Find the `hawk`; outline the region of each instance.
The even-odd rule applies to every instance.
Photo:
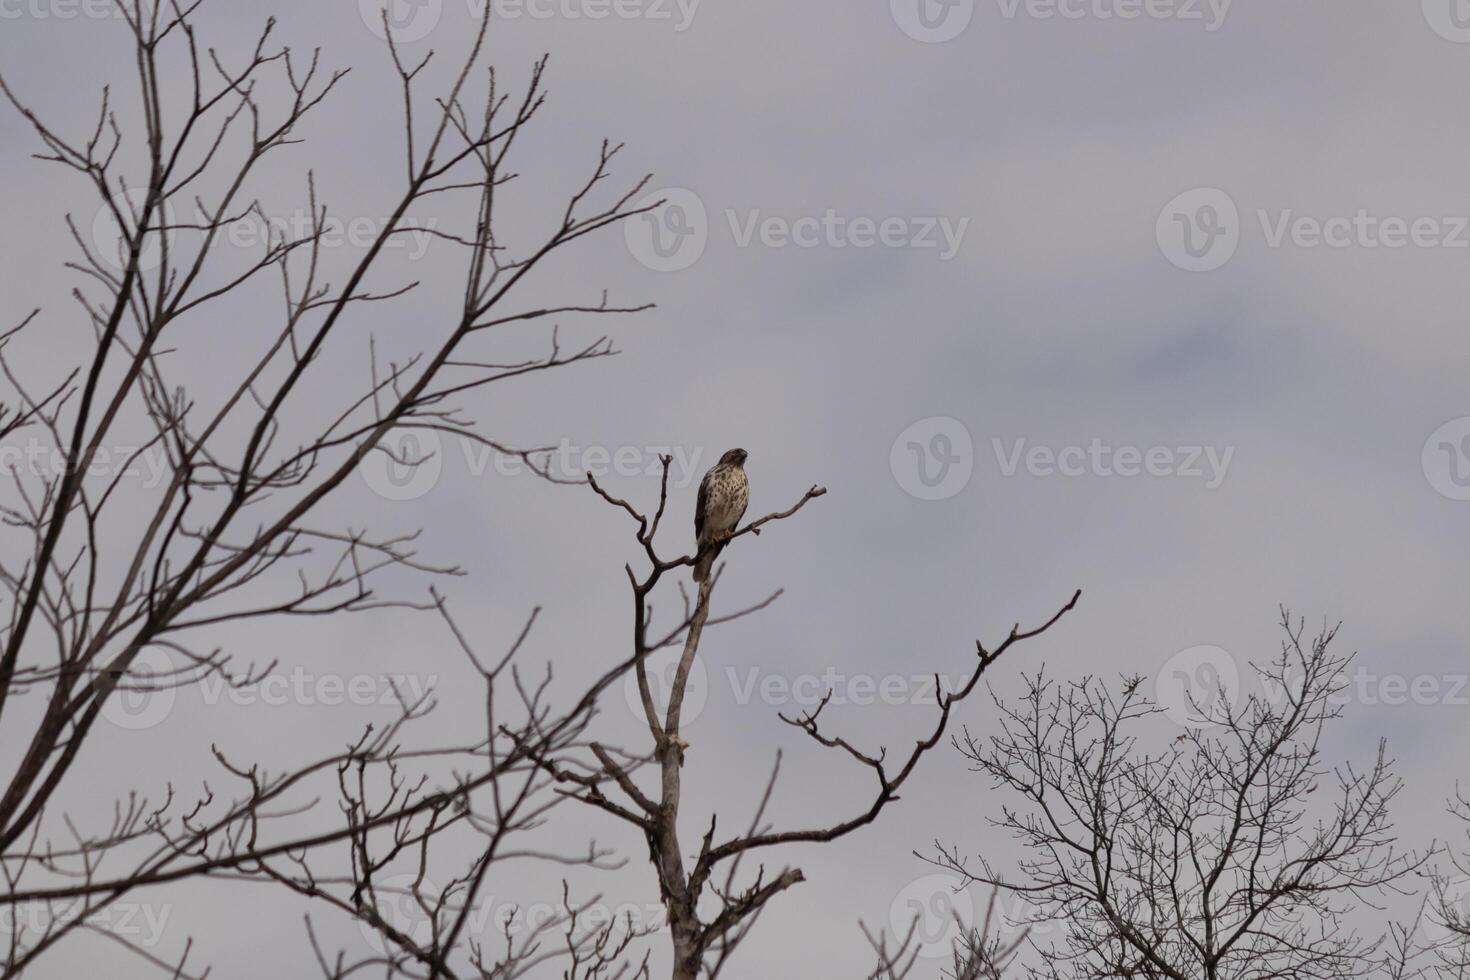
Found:
[[[748,482],[743,466],[748,454],[745,450],[737,448],[726,452],[717,464],[706,473],[699,488],[695,517],[695,525],[698,553],[694,571],[694,581],[703,583],[707,578],[716,558],[737,527],[748,505]]]

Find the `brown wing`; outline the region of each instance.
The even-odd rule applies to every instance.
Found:
[[[704,477],[698,491],[695,516],[696,542],[702,543],[704,539],[704,530],[707,522],[708,500],[715,469],[712,468]]]

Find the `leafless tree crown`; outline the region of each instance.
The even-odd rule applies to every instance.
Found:
[[[937,715],[912,747],[894,756],[825,730],[822,706],[784,719],[871,781],[871,802],[853,814],[780,830],[765,821],[780,756],[744,830],[730,834],[712,815],[691,860],[681,841],[684,691],[705,629],[764,606],[711,615],[712,578],[669,620],[656,624],[651,600],[699,557],[667,557],[654,544],[669,503],[668,458],[655,510],[648,514],[586,477],[591,490],[635,522],[639,558],[626,569],[635,618],[631,643],[610,662],[581,663],[572,678],[523,669],[539,612],[492,641],[468,635],[436,586],[410,601],[393,589],[408,574],[436,579],[459,571],[419,556],[413,535],[341,526],[327,502],[371,453],[411,469],[426,462],[394,441],[398,433],[431,430],[520,457],[549,480],[541,450],[484,431],[463,414],[468,397],[495,384],[611,355],[607,336],[563,346],[560,322],[647,309],[613,302],[605,291],[533,303],[523,283],[565,246],[659,205],[642,201],[648,178],[610,189],[617,146],[604,141],[537,239],[510,241],[499,229],[500,203],[520,187],[512,152],[545,105],[543,58],[514,92],[481,63],[490,9],[436,98],[423,96],[432,54],[414,63],[388,41],[402,112],[402,184],[376,237],[337,275],[326,247],[331,214],[313,174],[301,186],[310,218],[302,235],[274,231],[250,258],[215,247],[237,221],[266,215],[259,197],[266,162],[288,153],[348,74],[274,44],[271,21],[242,54],[214,49],[198,37],[200,2],[117,0],[137,72],[129,87],[101,91],[95,125],[82,134],[64,133],[29,108],[23,82],[0,75],[0,95],[33,131],[40,160],[71,174],[118,236],[115,248],[69,217],[75,310],[37,310],[0,333],[0,439],[33,438],[60,467],[14,466],[4,499],[0,586],[6,601],[0,648],[0,905],[41,910],[38,928],[14,930],[0,955],[0,977],[20,976],[115,901],[196,879],[244,880],[300,895],[321,975],[515,978],[550,969],[571,980],[635,980],[649,976],[648,923],[597,916],[597,898],[564,885],[556,913],[531,930],[488,936],[469,928],[477,902],[512,860],[603,870],[624,860],[594,841],[547,841],[538,832],[567,801],[592,807],[641,832],[667,914],[675,979],[719,975],[768,902],[802,880],[801,870],[748,865],[778,845],[827,844],[870,824],[895,801],[987,669],[1011,647],[1049,629],[1078,599],[1036,630],[1015,629],[992,651],[978,644],[968,682],[940,698]],[[478,726],[453,744],[415,738],[435,699],[406,697],[391,720],[351,734],[342,747],[277,771],[212,745],[218,776],[201,787],[141,786],[111,807],[66,812],[67,789],[81,782],[105,706],[123,693],[189,688],[211,681],[246,689],[274,672],[276,662],[239,661],[228,645],[250,621],[387,609],[424,612],[440,622],[440,640],[484,693]],[[464,268],[452,314],[426,323],[411,282],[387,281],[389,245],[409,231],[412,208],[456,200],[466,227],[428,230]],[[623,749],[593,735],[600,697],[630,671],[636,676],[649,744]],[[243,319],[249,357],[216,359],[207,378],[185,367],[202,325]],[[367,310],[412,310],[415,351],[384,359],[360,328]],[[350,916],[375,936],[373,955],[334,951],[318,937],[320,914]],[[1013,951],[972,933],[955,975],[991,979]],[[165,955],[105,934],[175,978],[207,973],[191,941]],[[669,704],[654,707],[645,660],[664,647],[682,651]],[[60,371],[32,343],[49,342],[80,320],[84,354]],[[815,485],[793,504],[736,530],[747,542],[826,492]],[[139,488],[124,477],[145,453],[164,461],[161,483]],[[324,410],[327,401],[356,364],[363,382]],[[269,287],[279,314],[264,322],[253,298]],[[111,447],[131,443],[128,459],[97,465]],[[161,674],[143,661],[159,651],[173,666]],[[876,941],[891,972],[906,959]],[[700,897],[713,895],[718,909],[702,916]],[[540,353],[522,356],[530,330]]]
[[[1023,895],[1035,908],[1035,921],[1059,924],[1062,939],[1042,947],[1045,975],[1058,978],[1151,977],[1184,980],[1268,977],[1320,980],[1402,968],[1384,933],[1360,934],[1355,927],[1381,897],[1404,893],[1425,856],[1398,851],[1389,807],[1400,788],[1383,744],[1365,765],[1331,765],[1323,755],[1323,730],[1342,713],[1340,694],[1350,659],[1332,653],[1333,630],[1304,642],[1302,625],[1282,615],[1286,639],[1279,656],[1255,669],[1265,691],[1241,697],[1219,690],[1194,707],[1204,723],[1171,737],[1164,749],[1149,748],[1161,709],[1146,696],[1142,678],[1127,679],[1117,690],[1094,678],[1064,684],[1036,675],[1020,703],[1002,706],[1003,731],[987,740],[966,735],[959,744],[976,769],[1010,794],[996,823],[1023,845],[1025,855],[1014,875],[1003,875],[983,861],[974,867],[955,847],[940,847],[935,862],[966,877]]]
[[[66,219],[76,249],[74,311],[37,310],[0,334],[0,439],[33,438],[62,462],[58,468],[14,466],[6,482],[0,585],[7,599],[0,631],[0,868],[6,905],[41,910],[38,929],[16,931],[0,954],[0,977],[19,975],[108,904],[145,889],[204,875],[275,882],[380,929],[387,973],[516,977],[548,957],[570,958],[572,977],[613,977],[626,937],[584,926],[586,903],[566,894],[562,915],[535,935],[462,945],[465,917],[490,866],[514,855],[601,865],[610,857],[595,846],[543,853],[514,844],[558,802],[536,758],[576,745],[601,693],[631,667],[631,660],[588,673],[558,709],[547,684],[522,678],[512,665],[525,633],[501,657],[483,658],[459,632],[438,593],[410,603],[378,591],[402,572],[441,577],[457,570],[418,557],[412,536],[343,527],[324,504],[370,452],[394,452],[391,433],[432,428],[537,462],[537,451],[501,443],[462,415],[462,400],[480,388],[612,354],[606,336],[563,348],[559,320],[639,311],[598,291],[556,303],[523,305],[521,283],[564,247],[633,215],[647,178],[608,191],[617,146],[604,142],[539,239],[509,242],[497,232],[497,202],[518,187],[511,152],[545,105],[543,58],[515,92],[481,62],[489,12],[437,98],[419,92],[431,56],[411,65],[389,41],[403,111],[402,185],[377,236],[332,280],[325,240],[331,216],[312,175],[302,182],[310,219],[302,236],[274,233],[250,258],[215,246],[233,223],[264,212],[257,196],[263,162],[289,151],[347,74],[273,44],[271,21],[239,58],[199,39],[198,3],[118,1],[138,72],[130,86],[103,89],[93,129],[64,134],[28,107],[21,82],[0,76],[0,92],[38,139],[37,157],[72,174],[119,233],[115,254],[100,247],[84,221]],[[265,617],[311,617],[395,606],[439,614],[485,689],[485,726],[458,745],[406,746],[403,735],[434,703],[405,697],[399,717],[351,737],[343,749],[275,773],[216,749],[220,778],[199,790],[144,786],[115,805],[68,815],[57,803],[80,778],[105,705],[121,691],[192,687],[209,678],[245,688],[272,672],[274,663],[242,663],[214,644],[233,627]],[[467,227],[434,232],[465,267],[457,311],[435,323],[411,305],[418,352],[380,364],[356,325],[361,312],[411,295],[415,282],[384,282],[385,249],[406,231],[411,208],[442,199],[460,200]],[[174,368],[204,323],[245,320],[254,350],[225,385]],[[457,833],[479,857],[434,889],[424,875],[430,843]],[[86,354],[69,369],[27,350],[28,341],[60,337],[80,319]],[[405,902],[423,907],[436,928],[405,935],[382,910]],[[164,481],[142,491],[123,477],[144,453],[166,461]],[[515,326],[539,331],[541,353],[529,358],[500,356]],[[268,327],[243,297],[274,282],[280,314]],[[321,953],[323,974],[344,977],[362,964]],[[178,976],[193,975],[189,947],[167,963],[135,950]],[[335,405],[325,394],[356,369],[363,384]],[[145,651],[164,651],[175,667],[164,674],[140,668]],[[134,455],[102,468],[99,455],[130,441]],[[389,868],[416,868],[400,887],[379,889]],[[330,808],[339,818],[325,831],[317,816]]]

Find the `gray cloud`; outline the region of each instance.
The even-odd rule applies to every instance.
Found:
[[[515,208],[515,227],[533,228],[551,194],[583,175],[603,135],[629,142],[621,172],[697,193],[712,222],[704,254],[682,272],[649,270],[616,233],[577,247],[543,291],[582,281],[659,308],[613,327],[622,354],[470,405],[491,433],[526,444],[677,447],[709,464],[729,445],[749,448],[754,511],[784,506],[815,481],[832,491],[795,521],[731,550],[720,602],[734,605],[785,585],[788,594],[765,615],[713,631],[702,650],[710,685],[686,776],[691,828],[716,808],[741,822],[777,748],[787,751],[776,816],[792,821],[849,808],[863,793],[774,718],[787,705],[738,696],[727,677],[960,673],[974,647],[1086,590],[1074,618],[994,672],[997,693],[1014,692],[1020,670],[1153,674],[1182,649],[1215,644],[1243,663],[1275,651],[1278,602],[1314,621],[1346,621],[1341,637],[1372,676],[1452,678],[1467,668],[1464,533],[1470,505],[1441,495],[1420,461],[1426,438],[1448,420],[1470,415],[1463,291],[1468,253],[1447,248],[1271,248],[1256,214],[1470,216],[1463,171],[1470,135],[1452,106],[1470,48],[1437,35],[1415,4],[1233,4],[1214,32],[1202,20],[1035,17],[981,0],[958,37],[931,45],[907,37],[884,4],[705,3],[677,31],[674,19],[517,17],[494,28],[493,57],[513,75],[550,49],[552,102],[521,157],[529,200]],[[469,627],[492,643],[510,638],[531,605],[547,606],[536,656],[585,649],[609,660],[624,653],[626,529],[584,491],[550,488],[528,477],[466,474],[450,449],[442,480],[417,500],[390,503],[360,484],[342,492],[343,520],[425,528],[424,550],[470,571],[447,590]],[[869,965],[856,921],[885,925],[906,887],[930,871],[909,854],[939,837],[1007,863],[1013,846],[984,823],[1001,802],[953,756],[939,755],[881,823],[840,844],[795,854],[809,878],[755,929],[738,976],[861,976]],[[271,13],[288,42],[355,69],[302,148],[275,162],[268,191],[281,214],[301,205],[309,165],[338,213],[378,216],[403,165],[388,118],[398,107],[388,58],[352,3],[296,4],[207,5],[213,36],[239,49]],[[207,705],[185,693],[165,724],[96,746],[67,805],[99,808],[140,779],[184,785],[208,772],[210,740],[285,763],[303,740],[332,745],[375,715],[373,705]],[[10,112],[0,113],[3,323],[46,303],[58,355],[81,334],[68,302],[66,210],[91,218],[83,187],[31,159],[30,136]],[[90,127],[102,79],[126,79],[130,54],[118,24],[1,1],[0,61],[15,88],[68,131]],[[1440,805],[1463,773],[1464,703],[1396,703],[1372,677],[1327,751],[1359,757],[1386,733],[1409,786],[1397,809],[1406,834],[1426,839],[1454,830]],[[219,976],[300,975],[309,953],[297,907],[254,885],[211,881],[172,891],[161,949],[194,935]],[[229,637],[238,654],[321,672],[450,674],[455,656],[433,622],[388,615],[248,628]],[[741,247],[724,214],[800,217],[829,212],[872,220],[934,216],[970,222],[952,262],[915,248]],[[1114,446],[1211,446],[1234,451],[1218,489],[1187,479],[1001,472],[991,443],[1084,447],[1095,439]],[[1200,186],[1224,189],[1241,211],[1240,248],[1218,271],[1191,274],[1169,263],[1155,237],[1161,208]],[[917,499],[893,471],[895,439],[934,416],[957,419],[972,440],[970,480],[944,500]],[[458,256],[430,245],[403,273],[428,280],[411,306],[372,312],[365,323],[389,349],[454,304]],[[924,728],[928,706],[902,702],[844,706],[833,720],[870,743],[902,744]],[[38,975],[148,975],[101,940],[60,949]],[[621,836],[631,867],[590,884],[612,903],[657,904],[637,839]],[[195,366],[255,344],[248,307],[231,323],[200,326],[214,341]],[[460,45],[468,10],[445,0],[441,23],[412,50]],[[530,867],[496,899],[552,900],[556,874]],[[365,948],[354,924],[326,919],[323,939]],[[554,826],[570,834],[608,827],[568,811]],[[442,726],[474,700],[445,685]],[[617,697],[607,707],[610,730],[637,731]],[[613,477],[621,493],[655,494],[653,479]],[[962,721],[989,731],[987,705],[968,703]],[[688,526],[693,491],[673,501],[673,526]]]

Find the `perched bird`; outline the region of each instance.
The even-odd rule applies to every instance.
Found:
[[[748,505],[749,491],[747,477],[743,468],[748,453],[738,448],[727,451],[717,464],[706,473],[699,488],[695,517],[695,525],[698,553],[694,571],[694,581],[703,583],[707,578],[715,560],[737,527]]]

